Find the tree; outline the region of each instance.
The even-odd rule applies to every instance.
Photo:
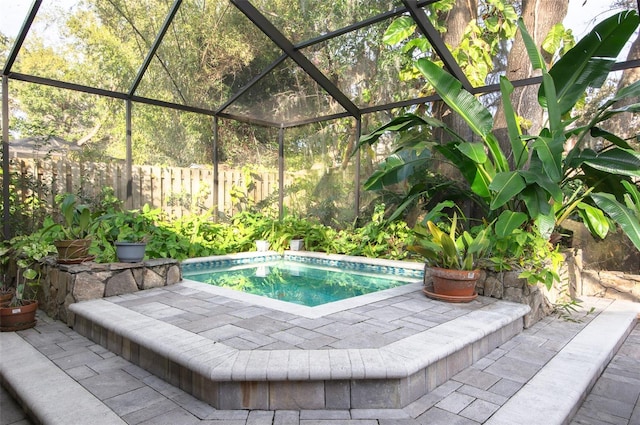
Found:
[[[418,124],[442,128],[454,137],[453,142],[435,147],[459,169],[476,195],[486,203],[484,210],[490,220],[498,214],[519,215],[517,227],[523,224],[534,225],[542,236],[547,237],[568,216],[578,211],[592,233],[604,238],[610,229],[605,214],[620,225],[636,247],[640,248],[640,225],[637,218],[640,205],[637,188],[631,184],[632,179],[640,176],[640,154],[619,137],[598,128],[612,116],[638,111],[640,104],[633,104],[626,108],[613,108],[618,100],[637,97],[640,92],[640,80],[624,87],[597,109],[587,124],[576,127],[571,112],[589,87],[599,87],[608,75],[625,43],[637,28],[640,21],[635,11],[623,11],[601,22],[571,49],[549,71],[533,39],[527,32],[522,22],[519,23],[533,68],[542,71],[542,83],[537,93],[538,101],[546,113],[545,125],[536,136],[523,134],[515,113],[512,100],[513,86],[507,78],[501,77],[500,84],[502,99],[507,118],[508,134],[513,160],[510,164],[504,151],[498,144],[491,112],[466,90],[458,80],[427,59],[419,59],[416,65],[453,111],[461,116],[482,142],[470,142],[440,120],[413,115],[401,116],[362,139],[361,143],[373,143],[387,130],[405,131]],[[597,134],[604,139],[605,148],[597,152],[585,145],[584,141],[587,134]],[[563,149],[571,137],[576,141],[565,156]],[[395,169],[386,180],[391,181],[399,176]]]
[[[505,60],[495,58],[505,57],[504,48],[515,34],[517,15],[511,0],[489,0],[466,2],[458,2],[447,0],[429,5],[426,9],[431,22],[443,35],[443,39],[467,78],[474,86],[484,85],[491,73],[495,71],[494,67]],[[415,66],[415,58],[427,57],[441,65],[441,60],[435,53],[424,35],[418,33],[415,23],[407,17],[400,17],[391,24],[385,33],[384,42],[392,48],[401,51],[405,54],[405,66],[401,69],[398,79],[406,84],[419,84],[423,86],[422,95],[434,93]],[[443,144],[451,140],[450,134],[438,128],[433,129],[425,126],[411,135],[404,138],[404,147],[413,146],[412,151],[401,150],[403,157],[381,164],[388,171],[397,167],[399,175],[418,162],[422,165],[429,147],[416,141],[431,139]],[[473,140],[473,133],[467,124],[457,114],[451,114],[448,106],[441,102],[432,106],[420,105],[415,113],[427,112],[432,116],[447,122],[448,126],[468,140]],[[432,173],[413,173],[408,174],[428,176],[427,180],[417,186],[438,188],[434,192],[443,192],[442,182]],[[462,180],[455,167],[447,167],[445,162],[428,165],[437,172],[446,174],[452,179]],[[374,183],[372,179],[368,188],[380,187],[381,181]],[[415,201],[419,192],[412,194],[402,193]],[[415,182],[400,188],[405,191],[411,187],[417,187]],[[447,189],[451,192],[452,188],[449,184]],[[433,135],[427,134],[433,130]]]
[[[568,8],[568,0],[522,0],[521,14],[525,27],[529,29],[532,37],[538,49],[544,52],[542,46],[547,36],[556,24],[560,24],[566,15]],[[527,117],[527,130],[535,135],[542,127],[544,120],[544,112],[538,102],[538,85],[531,85],[519,89],[514,104],[514,108],[519,115]],[[541,75],[539,70],[534,70],[529,62],[525,45],[520,34],[518,33],[508,54],[507,66],[505,74],[512,81]],[[509,142],[505,139],[506,125],[504,111],[500,102],[495,119],[495,127],[503,148],[509,149]],[[549,67],[553,58],[549,52],[542,53]]]
[[[640,118],[636,113],[633,117],[629,118],[629,116],[619,115],[611,119],[604,128],[610,131],[617,131],[620,136],[627,140],[638,150],[640,150],[640,141],[636,138],[640,131]],[[636,81],[640,80],[640,68],[631,68],[625,70],[618,82],[618,89],[626,86]],[[626,60],[640,59],[640,34],[638,34],[632,43],[627,54]],[[619,0],[614,3],[614,7],[622,9],[635,9],[640,11],[640,4],[635,0]],[[619,102],[618,107],[623,107],[640,102],[640,97],[635,97]]]

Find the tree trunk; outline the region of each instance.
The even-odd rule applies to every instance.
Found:
[[[557,23],[562,22],[567,13],[569,0],[522,0],[522,15],[526,28],[541,52],[541,45],[550,29]],[[544,119],[543,111],[538,102],[537,93],[540,86],[535,85],[516,89],[511,97],[516,112],[530,122],[528,129],[523,129],[527,134],[538,134],[543,125]],[[534,71],[531,66],[521,34],[519,31],[508,57],[506,76],[511,81],[528,78],[540,75],[539,71]],[[494,127],[504,153],[511,152],[510,144],[507,138],[506,129],[506,122],[501,102],[498,107],[495,118]],[[546,55],[545,60],[551,60]]]
[[[443,41],[449,46],[458,46],[462,40],[466,27],[470,21],[477,18],[478,8],[478,4],[477,0],[457,1],[453,9],[449,11],[446,17],[447,30],[443,35]],[[433,103],[433,116],[442,121],[449,127],[466,140],[473,141],[473,133],[466,122],[457,114],[452,112],[446,104],[442,101]],[[463,184],[464,180],[458,169],[447,162],[442,160],[433,162],[435,170],[441,174],[453,180],[457,180]],[[441,130],[434,130],[434,139],[443,144],[451,141],[451,136],[447,133]],[[476,215],[472,210],[473,204],[470,200],[464,204],[459,206],[468,218]]]
[[[444,42],[449,46],[455,46],[459,45],[463,37],[466,26],[473,19],[477,19],[477,13],[478,7],[477,0],[468,0],[463,2],[459,1],[456,4],[447,14],[446,19],[447,30],[443,35]],[[443,102],[436,102],[433,106],[433,116],[441,120],[460,135],[470,141],[472,140],[473,133],[463,119],[457,114],[451,113],[447,105]],[[447,176],[461,180],[462,178],[455,168],[441,162],[436,165],[439,172]],[[435,132],[435,139],[441,143],[445,143],[451,140],[450,136],[445,132],[440,130]]]

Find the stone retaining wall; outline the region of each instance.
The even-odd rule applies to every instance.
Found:
[[[179,261],[167,259],[148,260],[142,263],[112,263],[104,264],[89,262],[76,265],[61,265],[56,263],[54,259],[49,259],[43,267],[39,305],[47,314],[68,324],[73,322],[73,317],[67,308],[70,304],[81,301],[135,292],[144,289],[175,284],[183,278]],[[518,278],[518,271],[496,272],[484,271],[476,286],[477,294],[529,305],[532,311],[524,317],[524,327],[529,327],[553,311],[554,304],[584,295],[640,301],[640,276],[621,272],[584,270],[580,249],[566,253],[566,260],[561,272],[561,281],[549,291],[543,284],[529,285],[525,279]],[[425,283],[430,284],[428,271],[425,275]]]
[[[525,279],[517,278],[518,272],[486,272],[477,284],[477,291],[481,295],[527,304],[531,307],[531,311],[524,319],[526,328],[554,310],[554,304],[565,302],[585,296],[591,296],[640,302],[640,275],[619,271],[595,270],[584,268],[582,250],[578,249],[565,251],[565,262],[560,272],[561,280],[550,290],[540,283],[536,286],[528,285]]]
[[[582,279],[580,288],[580,295],[585,295],[601,297],[613,299],[622,299],[636,302],[640,302],[640,275],[621,272],[609,271],[582,270]]]
[[[578,283],[581,279],[580,274],[581,269],[577,266],[576,258],[572,252],[565,252],[565,261],[559,272],[560,282],[555,282],[551,289],[547,289],[544,284],[530,285],[526,279],[517,277],[521,271],[509,271],[499,272],[483,270],[481,276],[476,284],[476,291],[480,295],[528,305],[532,310],[524,316],[524,327],[528,328],[544,317],[550,314],[555,308],[555,304],[570,301],[575,294]],[[431,285],[427,267],[425,273],[425,285]]]
[[[621,271],[597,270],[583,268],[583,251],[578,249],[574,254],[578,278],[576,286],[574,296],[593,296],[614,299],[621,299],[636,302],[640,302],[640,275]]]
[[[74,303],[99,298],[125,294],[152,288],[175,284],[182,279],[180,263],[176,260],[168,259],[160,259],[150,260],[139,263],[100,263],[88,262],[75,265],[58,264],[54,259],[47,259],[41,270],[41,289],[38,296],[39,308],[43,310],[51,317],[62,321],[68,324],[74,324],[74,317],[67,307]]]
[[[528,328],[553,311],[553,303],[561,298],[561,291],[553,287],[549,292],[543,284],[533,285],[529,285],[526,279],[518,278],[519,272],[515,271],[497,272],[483,270],[479,279],[476,284],[476,290],[479,295],[529,305],[531,309],[524,317],[524,327]],[[432,284],[428,267],[425,270],[425,286],[431,286]]]

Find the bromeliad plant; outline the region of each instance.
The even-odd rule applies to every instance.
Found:
[[[438,127],[452,136],[452,143],[433,146],[459,170],[475,195],[484,202],[490,218],[499,216],[502,211],[523,212],[527,214],[527,225],[533,223],[542,237],[547,237],[567,217],[577,212],[591,231],[601,237],[606,236],[609,228],[608,217],[618,224],[640,250],[640,221],[623,201],[633,178],[640,178],[640,154],[621,138],[599,128],[607,119],[618,114],[640,112],[640,103],[620,108],[614,107],[618,101],[640,96],[640,80],[619,90],[613,98],[601,106],[586,126],[574,127],[575,118],[569,114],[589,87],[599,87],[607,77],[618,55],[639,24],[638,12],[626,10],[601,22],[548,70],[543,59],[520,19],[519,25],[533,68],[542,72],[542,83],[538,94],[539,102],[549,119],[538,135],[524,135],[510,98],[514,86],[506,77],[500,79],[501,96],[506,118],[510,152],[503,151],[493,130],[493,115],[477,98],[463,88],[460,82],[428,59],[419,59],[415,65],[446,104],[465,121],[481,141],[469,142],[444,123],[436,119],[409,114],[397,118],[361,139],[360,146],[374,143],[386,130],[405,132],[419,126]],[[605,148],[595,151],[586,146],[586,135],[604,138]],[[576,142],[569,152],[564,153],[564,146],[569,139]],[[392,172],[400,176],[397,168]],[[417,169],[415,162],[410,167]]]
[[[444,232],[436,223],[442,218],[441,209],[455,206],[452,202],[448,201],[437,205],[425,218],[426,225],[419,224],[414,227],[417,244],[407,248],[423,256],[428,266],[461,270],[473,270],[481,268],[499,271],[518,270],[520,278],[525,278],[531,284],[542,283],[549,289],[560,280],[559,270],[564,258],[550,243],[533,229],[522,229],[527,220],[527,215],[520,212],[504,211],[490,224],[484,223],[471,229],[459,231],[458,215],[454,213],[449,230]]]
[[[429,266],[446,269],[461,270],[475,270],[479,267],[481,262],[488,258],[491,247],[491,240],[492,224],[485,224],[474,236],[467,230],[458,231],[458,213],[454,212],[448,232],[443,231],[431,220],[426,220],[426,226],[418,223],[414,228],[418,244],[409,246],[408,249],[422,255]]]

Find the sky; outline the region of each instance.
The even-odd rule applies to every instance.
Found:
[[[569,6],[567,16],[564,20],[565,27],[570,28],[574,30],[574,35],[578,40],[583,36],[598,22],[616,12],[610,10],[613,0],[569,0]],[[13,38],[17,35],[25,17],[31,5],[32,0],[0,0],[0,32]],[[44,0],[40,10],[41,13],[53,7],[59,7],[68,10],[79,0]],[[56,33],[55,28],[48,28],[54,38]],[[627,52],[623,52],[620,59],[624,59]]]
[[[584,35],[594,26],[596,22],[599,22],[615,13],[617,11],[610,11],[612,0],[570,0],[567,15],[563,22],[565,27],[574,29],[574,35],[578,41]]]
[[[567,18],[564,20],[565,26],[574,28],[577,39],[586,32],[589,24],[592,28],[594,19],[601,20],[607,16],[606,12],[610,7],[612,0],[570,0]],[[2,13],[0,15],[0,31],[6,34],[17,34],[25,16],[32,2],[31,0],[0,0]],[[56,2],[54,4],[67,8],[76,3],[76,0],[44,0],[42,9],[47,7],[47,3]]]

